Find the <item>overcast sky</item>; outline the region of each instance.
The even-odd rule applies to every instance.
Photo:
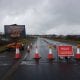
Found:
[[[80,0],[0,0],[0,32],[4,32],[4,25],[19,24],[25,25],[26,27],[26,33],[29,34],[64,34],[62,35],[67,34],[80,34]]]

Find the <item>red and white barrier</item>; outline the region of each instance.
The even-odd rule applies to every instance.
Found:
[[[49,52],[48,57],[49,60],[54,59],[53,52],[52,54],[52,50],[53,49],[49,48]]]

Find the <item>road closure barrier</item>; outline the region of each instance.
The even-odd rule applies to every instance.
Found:
[[[58,46],[58,56],[61,57],[67,57],[74,56],[73,51],[73,50],[72,46],[65,45],[67,46],[63,45],[62,46]]]

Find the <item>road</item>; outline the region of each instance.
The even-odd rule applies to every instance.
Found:
[[[58,62],[57,49],[53,49],[52,51],[55,58],[56,59],[52,61],[54,62],[50,62],[47,57],[49,52],[49,50],[48,45],[50,44],[54,44],[58,46],[59,45],[67,45],[69,44],[54,41],[48,40],[41,38],[39,38],[35,43],[33,46],[33,47],[30,53],[27,53],[26,49],[25,51],[26,53],[19,65],[19,66],[15,72],[15,73],[12,74],[8,80],[80,80],[80,62],[75,62],[77,61],[73,60],[73,62],[67,63],[64,59],[62,62]],[[37,44],[38,51],[41,57],[38,64],[37,62],[36,62],[34,58],[35,50]],[[74,49],[74,53],[75,51],[76,46],[72,45]],[[44,41],[46,40],[47,42]],[[74,57],[72,58],[74,59]]]
[[[7,51],[8,50],[5,51],[0,53],[0,80],[1,80],[6,76],[4,75],[8,74],[8,71],[19,61],[15,59],[15,55],[16,51],[15,50]],[[24,51],[21,51],[21,53],[24,53]]]
[[[15,62],[13,58],[14,54],[13,56],[13,52],[9,52],[8,51],[0,53],[0,80],[4,74],[5,76],[5,74],[9,69]]]

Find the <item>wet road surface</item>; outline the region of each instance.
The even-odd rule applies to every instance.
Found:
[[[48,45],[51,44],[53,44],[54,46],[54,44],[58,46],[59,45],[69,45],[64,43],[48,40],[46,40],[47,42],[46,41],[45,43],[45,39],[39,38],[35,44],[34,44],[32,49],[30,53],[27,53],[27,51],[19,66],[15,73],[12,75],[11,76],[9,79],[10,80],[80,80],[80,62],[77,62],[74,58],[73,56],[73,60],[74,59],[72,62],[68,63],[64,60],[62,62],[58,62],[57,49],[55,49],[54,50],[54,47],[52,51],[55,58],[56,59],[51,62],[50,63],[47,57],[49,52],[49,50]],[[41,57],[38,63],[36,62],[34,58],[36,44],[38,47],[38,51]],[[75,53],[76,47],[77,46],[72,45],[74,50]]]
[[[15,59],[15,50],[7,51],[8,50],[5,51],[0,53],[0,80],[2,80],[4,77],[13,66],[18,60]],[[23,52],[22,50],[21,52]]]
[[[12,80],[80,80],[80,64],[76,65],[78,64],[71,64],[61,63],[59,64],[56,63],[52,64],[46,64],[32,65],[28,65],[20,66],[16,72],[16,75],[15,73],[11,79]]]
[[[13,53],[11,52],[5,51],[7,52],[4,52],[0,53],[0,80],[8,70],[15,62],[13,58]]]

